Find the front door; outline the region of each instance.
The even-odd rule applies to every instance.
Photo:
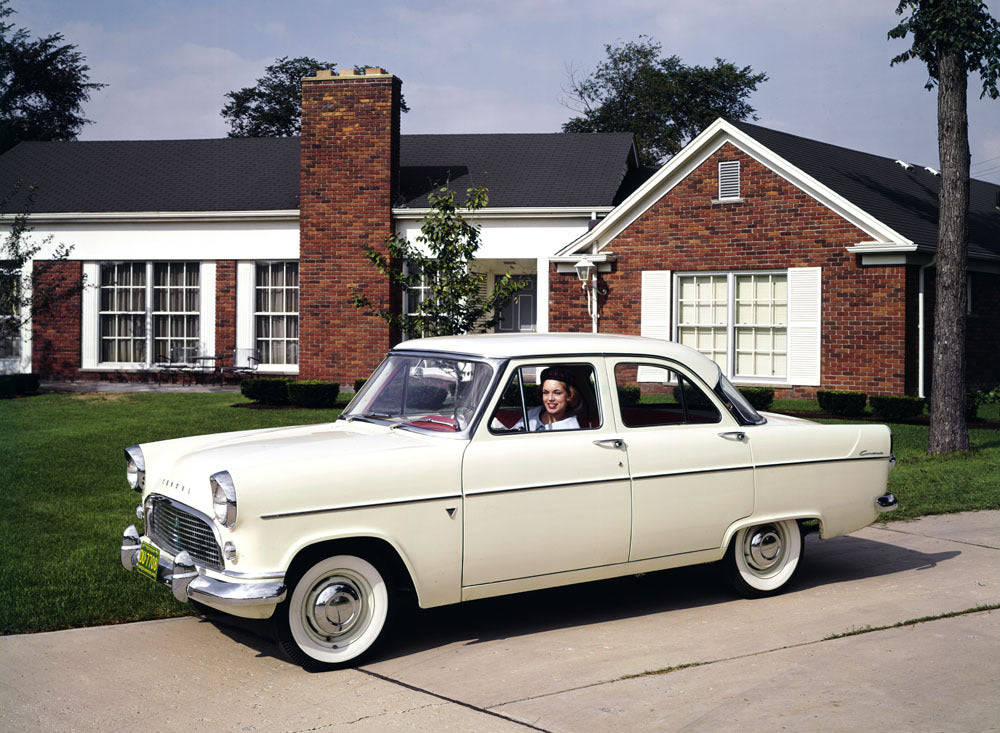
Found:
[[[509,366],[501,396],[497,397],[464,454],[463,471],[465,502],[463,587],[625,562],[628,557],[631,514],[628,468],[624,451],[615,445],[614,422],[600,409],[611,398],[605,386],[598,385],[598,375],[605,373],[601,361],[565,360],[557,365],[574,375],[580,399],[574,409],[579,427],[530,433],[523,422],[525,407],[530,415],[538,406],[539,375],[548,364],[527,363]]]
[[[535,275],[516,275],[512,277],[518,282],[525,283],[525,287],[518,291],[511,299],[501,312],[501,318],[497,328],[497,332],[535,332],[537,322],[536,312],[537,290],[537,279]]]

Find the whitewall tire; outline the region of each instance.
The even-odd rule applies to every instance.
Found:
[[[726,563],[732,585],[737,592],[746,597],[761,597],[777,593],[792,579],[799,565],[803,552],[803,536],[796,520],[784,520],[750,526],[739,530],[734,537],[727,551]]]
[[[356,662],[375,645],[386,626],[389,611],[390,595],[385,577],[374,565],[362,558],[351,555],[336,555],[315,563],[296,580],[288,598],[275,611],[274,624],[278,643],[290,660],[309,668],[333,668]]]

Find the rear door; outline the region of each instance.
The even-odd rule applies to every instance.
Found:
[[[754,505],[754,474],[749,434],[742,430],[710,391],[679,364],[632,358],[617,358],[608,360],[609,378],[615,382],[615,411],[627,449],[631,475],[633,519],[630,560],[639,560],[721,547],[726,529],[735,521],[752,513]]]

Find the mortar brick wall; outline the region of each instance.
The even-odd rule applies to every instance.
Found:
[[[45,379],[69,379],[78,377],[81,360],[81,330],[82,298],[78,287],[83,277],[82,263],[78,261],[35,261],[34,266],[36,281],[36,293],[48,293],[53,298],[49,308],[36,308],[32,315],[33,330],[32,343],[32,370]]]
[[[641,314],[641,271],[669,269],[672,273],[775,269],[822,266],[822,327],[821,380],[823,389],[850,389],[882,394],[911,393],[916,385],[907,375],[907,364],[915,364],[916,333],[908,333],[906,321],[907,303],[915,300],[916,268],[901,266],[861,266],[859,257],[844,250],[871,237],[748,155],[727,143],[674,187],[605,248],[619,257],[611,273],[600,275],[608,294],[601,298],[599,331],[639,335]],[[556,274],[554,267],[550,273],[550,328],[554,331],[590,331],[584,296],[575,274]],[[712,203],[718,196],[718,162],[740,160],[743,203]],[[815,393],[816,387],[797,387],[777,392],[783,396],[808,396]]]
[[[236,316],[237,270],[236,261],[230,260],[218,260],[216,264],[216,275],[215,310],[216,314],[215,333],[215,353],[220,354],[231,353],[236,345]]]
[[[365,257],[364,246],[371,245],[381,249],[392,231],[391,206],[398,184],[401,81],[392,75],[318,76],[303,80],[300,193],[300,379],[327,379],[350,385],[356,378],[368,376],[390,347],[394,335],[380,318],[362,314],[351,301],[354,291],[363,291],[377,308],[398,307],[399,294],[390,293],[387,281]]]

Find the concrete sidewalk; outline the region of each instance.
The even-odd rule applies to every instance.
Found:
[[[191,618],[0,638],[0,729],[7,731],[66,730],[377,731],[397,729],[439,731],[644,731],[758,729],[913,731],[1000,731],[1000,611],[968,612],[976,607],[1000,603],[1000,511],[934,517],[869,529],[827,542],[808,537],[805,564],[786,595],[753,601],[733,598],[707,568],[685,569],[423,611],[412,616],[405,636],[384,650],[382,657],[361,669],[312,674],[281,661],[272,642],[243,630]],[[895,627],[905,621],[956,614]]]

